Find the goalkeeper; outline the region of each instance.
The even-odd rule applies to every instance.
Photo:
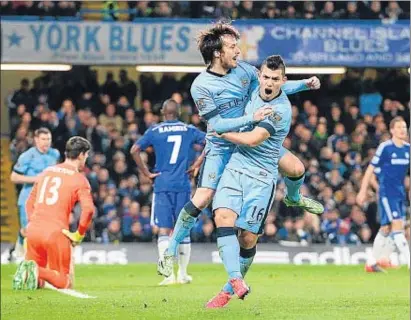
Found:
[[[78,244],[82,241],[91,221],[94,211],[94,206],[88,180],[80,171],[84,168],[91,146],[87,140],[77,135],[67,140],[65,153],[66,159],[63,163],[47,168],[41,175],[35,184],[26,203],[26,209],[28,216],[28,224],[26,232],[27,244],[27,251],[25,260],[20,263],[13,279],[13,289],[18,290],[26,289],[33,290],[43,286],[45,281],[57,288],[71,288],[73,284],[73,274],[72,247]],[[79,201],[82,209],[78,230],[74,232],[68,231],[69,217],[74,206]]]

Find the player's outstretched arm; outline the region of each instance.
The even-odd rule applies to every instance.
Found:
[[[372,176],[373,176],[375,167],[371,164],[369,164],[362,180],[360,190],[358,194],[356,199],[357,203],[361,206],[363,205],[366,199],[367,195],[368,187],[370,183]]]
[[[235,131],[245,126],[264,120],[264,118],[272,113],[272,109],[269,107],[262,107],[252,114],[245,115],[241,117],[235,118],[222,118],[219,114],[208,120],[208,124],[210,125],[211,129],[215,131],[220,134],[226,132]]]
[[[139,145],[133,145],[133,146],[130,151],[130,153],[133,157],[136,163],[138,168],[142,171],[144,175],[152,179],[161,174],[159,173],[151,173],[144,162],[141,157],[141,149]]]
[[[319,78],[315,76],[310,78],[301,80],[289,80],[280,88],[288,95],[294,94],[302,91],[311,90],[315,90],[319,89],[321,85]]]
[[[10,178],[11,182],[15,183],[16,184],[23,184],[27,183],[28,184],[32,184],[36,182],[38,178],[38,176],[28,176],[21,174],[18,173],[14,171],[11,174]]]
[[[244,145],[251,147],[256,147],[268,138],[270,137],[270,134],[267,129],[266,129],[262,127],[256,127],[256,128],[249,132],[230,132],[220,135],[222,138],[235,144]]]

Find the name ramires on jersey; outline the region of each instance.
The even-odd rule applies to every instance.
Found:
[[[158,128],[159,132],[159,133],[172,132],[184,131],[188,131],[187,127],[185,126],[179,125],[175,125],[173,126],[162,126]]]

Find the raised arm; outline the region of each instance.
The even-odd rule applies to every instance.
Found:
[[[300,80],[289,80],[280,88],[288,95],[294,94],[302,91],[311,90],[315,90],[319,89],[321,85],[320,80],[316,77],[311,77],[311,78]]]

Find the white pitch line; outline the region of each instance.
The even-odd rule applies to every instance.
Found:
[[[88,295],[71,289],[58,289],[47,282],[45,282],[45,284],[44,288],[49,289],[74,297],[84,299],[94,299],[98,297]]]

